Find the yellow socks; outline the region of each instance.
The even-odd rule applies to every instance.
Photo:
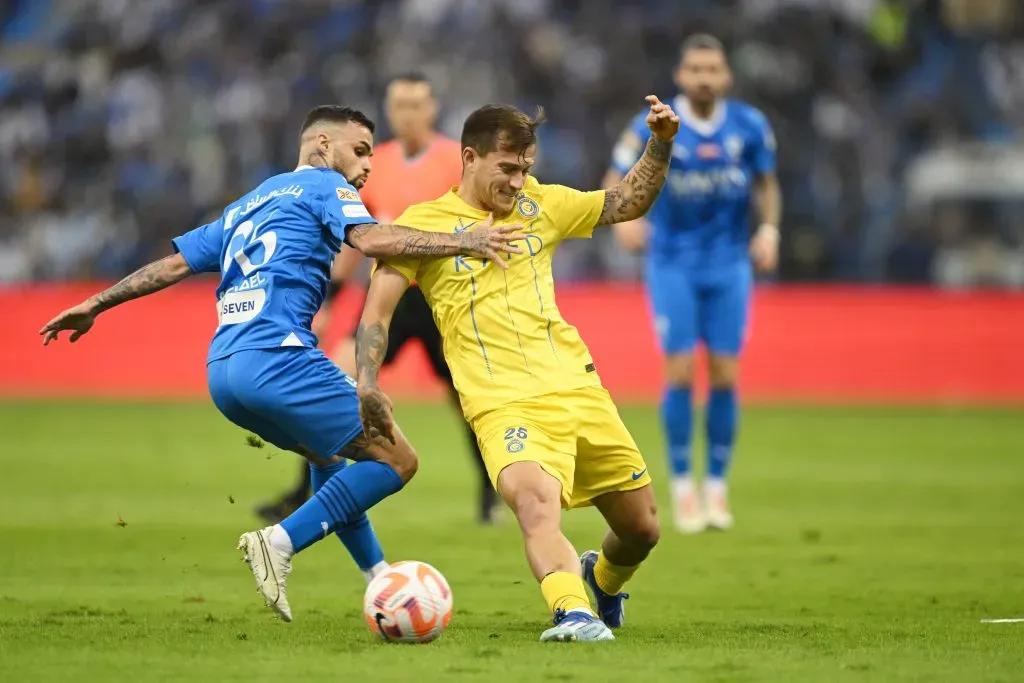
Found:
[[[639,566],[619,566],[611,564],[606,558],[602,551],[594,567],[594,576],[599,587],[606,593],[612,595],[618,594],[628,580],[632,578]]]
[[[541,582],[541,591],[553,615],[558,610],[570,611],[574,609],[585,608],[592,611],[591,607],[582,578],[574,573],[562,571],[557,571],[545,576]]]

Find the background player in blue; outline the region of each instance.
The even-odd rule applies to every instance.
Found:
[[[198,272],[220,272],[222,278],[216,292],[219,323],[208,353],[208,384],[214,403],[229,420],[283,449],[302,453],[313,465],[314,496],[280,524],[241,535],[239,546],[267,603],[286,620],[292,620],[284,586],[293,555],[335,530],[361,568],[371,574],[383,564],[383,554],[364,511],[402,488],[417,470],[417,455],[401,434],[392,441],[362,431],[355,384],[320,351],[310,325],[325,296],[333,258],[344,242],[370,256],[451,256],[462,254],[488,259],[507,267],[499,252],[520,253],[511,244],[521,226],[493,228],[489,219],[476,230],[446,235],[375,223],[356,193],[370,173],[374,124],[360,112],[345,107],[325,106],[312,110],[302,125],[299,164],[295,171],[274,176],[226,208],[220,218],[172,240],[175,253],[140,269],[114,286],[61,313],[40,330],[45,345],[68,329],[72,343],[89,331],[97,315],[126,301],[155,292]],[[345,457],[359,461],[345,468]]]
[[[722,99],[732,80],[723,45],[711,35],[695,35],[685,42],[674,78],[681,91],[672,105],[682,119],[665,188],[645,219],[615,226],[619,241],[630,250],[646,250],[646,282],[658,337],[666,358],[667,387],[662,401],[662,419],[668,445],[672,474],[673,518],[678,530],[692,534],[710,527],[724,530],[733,526],[725,480],[738,428],[737,380],[740,354],[746,335],[753,281],[750,262],[762,273],[774,269],[777,264],[781,199],[775,172],[775,138],[763,113],[739,101]],[[699,492],[690,474],[693,415],[692,390],[694,349],[701,340],[708,350],[711,389],[706,406],[707,478]],[[633,120],[616,147],[605,186],[617,183],[641,153],[649,135],[642,114]],[[750,239],[752,198],[757,210],[759,226]]]

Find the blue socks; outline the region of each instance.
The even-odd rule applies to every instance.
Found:
[[[376,565],[384,560],[384,553],[367,516],[364,511],[353,521],[335,530],[335,534],[344,545],[360,569],[364,571],[369,571]],[[316,494],[329,479],[346,467],[346,461],[342,460],[336,463],[323,467],[310,464],[311,482],[312,493]]]
[[[707,464],[707,476],[712,479],[722,479],[726,477],[731,459],[737,431],[738,417],[738,406],[737,393],[734,387],[711,388],[706,410]],[[664,393],[661,409],[661,416],[669,451],[670,473],[673,478],[687,477],[690,473],[691,461],[691,444],[693,424],[692,391],[690,387],[670,387]]]
[[[662,421],[668,445],[671,474],[675,478],[688,476],[690,469],[690,458],[693,416],[692,399],[692,391],[690,387],[670,387],[664,393],[661,409]]]
[[[389,466],[378,462],[357,462],[335,472],[308,501],[280,524],[291,541],[294,552],[299,552],[343,526],[356,523],[365,511],[403,487],[403,482],[395,470]]]
[[[735,387],[711,388],[706,414],[706,429],[708,449],[708,477],[714,479],[725,479],[730,463],[737,430],[738,416],[738,405]]]

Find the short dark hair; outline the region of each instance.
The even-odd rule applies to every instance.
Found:
[[[689,36],[683,43],[680,52],[680,58],[684,57],[690,50],[713,50],[725,53],[725,47],[721,40],[710,34],[704,33],[699,33]]]
[[[361,111],[349,107],[338,105],[321,105],[312,109],[306,116],[300,130],[300,134],[304,133],[312,126],[323,121],[337,123],[353,122],[368,129],[370,133],[374,133],[375,126],[372,120]]]
[[[420,71],[407,71],[395,75],[390,78],[387,85],[397,82],[405,82],[417,84],[422,83],[432,87],[431,81],[426,74]]]
[[[463,150],[467,147],[474,149],[480,156],[485,156],[499,147],[523,155],[529,147],[537,142],[537,129],[545,120],[543,107],[538,107],[532,118],[512,105],[488,104],[473,111],[466,119],[462,130],[461,143]]]

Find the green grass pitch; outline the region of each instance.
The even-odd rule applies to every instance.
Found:
[[[445,406],[400,405],[397,418],[420,452],[422,469],[409,488],[371,513],[390,559],[422,559],[439,567],[453,586],[456,612],[447,634],[430,646],[396,646],[375,641],[361,619],[362,578],[333,538],[298,556],[289,586],[295,622],[277,622],[262,604],[234,546],[240,532],[259,526],[251,511],[253,504],[293,483],[296,456],[246,447],[244,433],[224,421],[210,405],[58,402],[0,404],[0,681],[211,681],[454,681],[671,681],[866,681],[1020,681],[1024,675],[1024,624],[984,624],[982,618],[1024,617],[1024,424],[1020,411],[863,408],[753,408],[746,410],[732,488],[738,525],[731,533],[681,537],[671,532],[667,514],[662,543],[632,583],[627,624],[614,644],[562,645],[535,642],[547,622],[543,601],[526,565],[515,525],[507,515],[496,528],[480,529],[472,521],[473,478],[457,421]],[[622,413],[647,456],[664,503],[664,469],[656,410],[636,406]],[[597,515],[591,510],[567,514],[565,528],[579,550],[597,545],[603,528]]]

